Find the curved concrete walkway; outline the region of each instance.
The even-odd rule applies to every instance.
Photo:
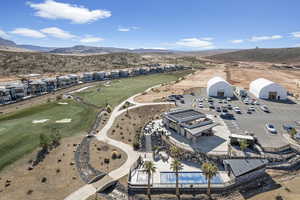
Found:
[[[128,111],[129,110],[144,106],[153,105],[157,105],[174,104],[169,102],[147,103],[139,103],[134,101],[135,97],[143,93],[139,93],[124,101],[120,104],[114,108],[109,119],[107,123],[99,132],[96,136],[96,140],[97,139],[110,145],[115,146],[119,148],[124,151],[127,155],[127,159],[125,163],[117,169],[110,172],[107,176],[92,184],[88,184],[80,188],[64,199],[67,200],[84,200],[98,191],[101,191],[102,188],[105,187],[112,182],[117,180],[128,174],[131,167],[136,161],[141,154],[135,151],[134,151],[133,147],[129,145],[119,141],[109,138],[107,134],[109,130],[112,126],[116,118],[122,114],[127,111],[127,109],[120,110],[126,102],[129,102],[135,106],[128,107]],[[157,85],[147,89],[146,92],[152,89],[161,85]]]

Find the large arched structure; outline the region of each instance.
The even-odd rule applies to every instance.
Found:
[[[263,99],[278,100],[286,100],[287,98],[287,90],[282,86],[269,80],[262,78],[260,78],[255,80],[250,83],[250,92],[257,98]]]
[[[215,77],[211,79],[210,79],[207,84],[207,95],[213,97],[233,97],[233,89],[231,85],[226,81],[223,78],[219,77]]]

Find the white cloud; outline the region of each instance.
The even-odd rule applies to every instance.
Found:
[[[64,39],[68,39],[76,37],[76,36],[71,34],[68,32],[56,27],[48,27],[50,28],[45,28],[40,30],[40,31],[53,37]]]
[[[275,35],[271,36],[254,36],[250,38],[250,41],[254,42],[261,41],[270,40],[274,40],[284,38],[280,35]]]
[[[300,32],[294,32],[289,34],[293,35],[291,36],[295,38],[300,38]]]
[[[0,37],[6,38],[10,36],[4,31],[0,29]]]
[[[215,39],[211,37],[203,37],[205,38],[201,38],[201,39],[207,41],[211,41]]]
[[[177,45],[185,47],[200,48],[213,48],[214,46],[212,42],[207,41],[196,38],[184,38],[186,39],[182,39],[177,42],[176,41],[176,45]]]
[[[128,32],[132,30],[138,30],[141,28],[136,26],[127,27],[123,27],[119,26],[117,30],[121,32]]]
[[[119,26],[118,31],[123,32],[128,32],[132,29],[128,28],[120,28]]]
[[[35,15],[43,18],[52,19],[65,19],[70,20],[74,23],[81,24],[87,23],[95,21],[99,19],[102,19],[110,17],[112,15],[110,11],[97,9],[98,10],[89,10],[89,9],[82,6],[74,5],[66,3],[63,3],[52,0],[45,0],[45,2],[41,3],[36,3],[28,2],[28,5],[32,8],[36,10],[36,11]]]
[[[104,40],[105,39],[98,37],[88,36],[86,37],[81,39],[80,42],[83,43],[96,43]]]
[[[239,39],[237,40],[232,40],[229,42],[236,44],[243,43],[245,41],[240,39]]]
[[[39,31],[31,29],[25,28],[17,28],[12,31],[10,32],[13,34],[29,37],[36,38],[44,38],[47,36]]]

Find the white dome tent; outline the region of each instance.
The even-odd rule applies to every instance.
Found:
[[[207,84],[207,95],[213,97],[233,97],[233,89],[231,85],[226,81],[223,78],[219,77],[215,77],[211,79],[210,79]]]
[[[285,88],[280,85],[269,80],[262,78],[260,78],[255,80],[250,83],[250,92],[257,98],[263,99],[278,100],[286,100],[287,98],[287,91]]]

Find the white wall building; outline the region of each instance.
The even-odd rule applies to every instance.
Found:
[[[257,98],[275,100],[283,100],[287,99],[287,91],[285,88],[280,85],[269,80],[262,78],[260,78],[255,80],[250,83],[250,92]]]
[[[220,77],[215,77],[211,79],[210,79],[207,84],[207,95],[213,97],[233,97],[233,89],[231,84],[230,84],[222,78]]]

